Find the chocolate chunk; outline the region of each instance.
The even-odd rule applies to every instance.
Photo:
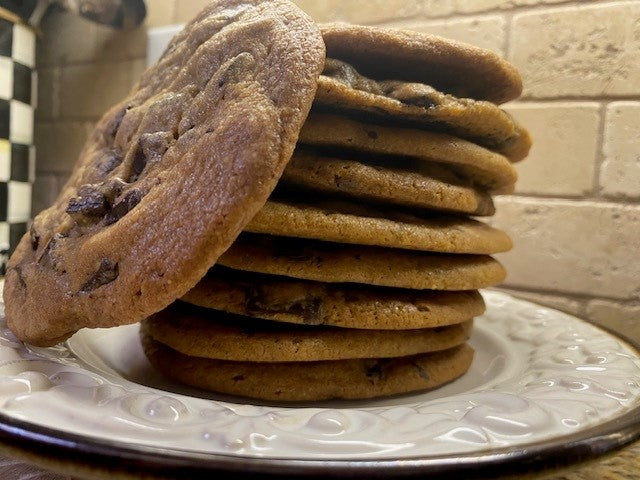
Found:
[[[357,90],[364,91],[369,93],[381,95],[383,92],[379,84],[375,81],[359,74],[354,67],[344,62],[334,59],[327,59],[325,63],[325,68],[322,75],[328,76],[344,84]]]
[[[105,137],[112,142],[116,135],[119,127],[126,113],[130,106],[127,106],[121,110],[110,120],[105,128]]]
[[[390,81],[380,82],[386,96],[397,100],[405,104],[417,106],[425,108],[433,108],[439,105],[436,99],[438,92],[430,86],[422,84]]]
[[[116,198],[120,196],[122,192],[128,184],[125,181],[118,177],[113,177],[104,182],[101,189],[105,196],[106,201],[111,205],[113,204]]]
[[[38,249],[40,238],[40,236],[37,232],[33,224],[32,224],[30,228],[30,237],[32,249],[35,251]]]
[[[271,303],[265,300],[263,295],[259,288],[251,287],[246,287],[245,292],[245,305],[248,312],[261,313],[259,312],[276,313],[287,313],[295,315],[302,318],[303,322],[310,325],[322,325],[322,299],[318,298],[307,298],[287,304],[277,303]]]
[[[107,212],[108,205],[104,194],[99,185],[92,184],[88,184],[80,187],[77,193],[77,196],[70,199],[66,210],[67,213],[75,217],[79,216],[94,217],[100,217]]]
[[[429,380],[430,377],[429,376],[425,369],[420,365],[415,363],[410,364],[417,370],[420,377],[425,380]]]
[[[123,158],[113,150],[107,150],[103,154],[98,161],[98,168],[104,175],[112,171],[119,165],[122,163]]]
[[[370,382],[375,383],[382,378],[382,366],[380,362],[374,360],[366,366],[366,375]]]
[[[136,149],[131,166],[131,174],[129,180],[131,183],[137,180],[144,169],[147,162],[147,158],[142,147],[139,143]]]
[[[301,314],[304,324],[317,325],[322,324],[322,300],[318,298],[311,298],[292,305],[290,310],[295,312]]]
[[[146,133],[141,135],[138,140],[138,144],[133,159],[131,167],[131,174],[130,181],[136,181],[149,162],[158,162],[168,149],[171,141],[173,141],[174,137],[172,132],[158,131],[160,132]]]
[[[98,269],[85,283],[81,288],[79,293],[87,293],[113,281],[117,278],[119,273],[118,268],[118,264],[114,263],[107,259],[103,258]]]
[[[117,203],[113,207],[105,216],[105,225],[110,225],[116,222],[126,215],[130,211],[140,202],[143,196],[141,192],[138,190],[133,189],[126,194],[124,198]]]

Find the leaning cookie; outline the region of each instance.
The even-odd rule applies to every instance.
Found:
[[[70,178],[54,205],[35,218],[30,234],[23,237],[9,264],[4,292],[8,325],[19,339],[39,345],[53,345],[83,327],[106,327],[136,322],[164,307],[193,287],[266,201],[291,156],[301,126],[311,106],[325,55],[322,37],[313,22],[295,6],[284,0],[254,0],[242,3],[232,0],[219,0],[211,3],[174,38],[157,64],[147,70],[129,95],[104,115],[86,143]]]

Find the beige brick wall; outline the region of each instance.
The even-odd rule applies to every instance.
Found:
[[[494,223],[508,230],[514,238],[515,250],[500,257],[511,273],[502,287],[524,297],[592,319],[640,338],[640,1],[489,0],[297,0],[298,4],[318,21],[343,21],[401,27],[439,34],[492,49],[516,64],[524,75],[524,98],[505,107],[531,130],[535,143],[530,158],[517,167],[521,178],[515,195],[500,198]],[[144,67],[145,28],[188,21],[207,0],[148,0],[149,12],[145,27],[127,34],[117,33],[61,13],[50,14],[43,23],[43,38],[38,45],[40,107],[37,113],[38,174],[34,198],[35,211],[49,203],[61,187],[89,129],[106,107],[121,97]]]

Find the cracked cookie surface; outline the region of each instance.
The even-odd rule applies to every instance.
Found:
[[[86,142],[71,176],[54,205],[37,216],[29,234],[22,239],[9,264],[4,293],[8,324],[19,339],[38,345],[52,345],[83,327],[104,327],[134,323],[165,307],[195,285],[268,198],[292,153],[301,126],[312,103],[324,58],[324,46],[318,28],[297,8],[284,0],[219,0],[211,3],[173,39],[157,64],[145,71],[129,96],[106,113]]]

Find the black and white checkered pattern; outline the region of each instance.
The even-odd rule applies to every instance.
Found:
[[[27,231],[31,207],[31,185],[34,181],[35,169],[35,151],[33,145],[33,120],[36,101],[36,75],[34,70],[35,38],[34,32],[26,26],[12,23],[0,17],[0,274],[4,273],[8,258],[23,234]]]

